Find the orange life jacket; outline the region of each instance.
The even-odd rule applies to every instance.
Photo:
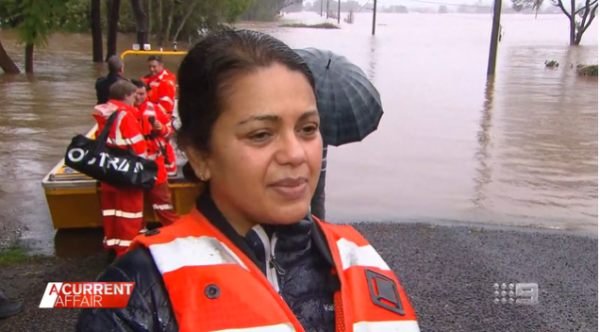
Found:
[[[300,323],[260,269],[239,249],[195,208],[190,213],[177,222],[148,235],[137,236],[132,246],[142,245],[148,248],[164,281],[180,332],[236,331],[241,332],[305,332]],[[323,231],[333,258],[342,289],[334,294],[336,317],[336,331],[341,332],[418,332],[419,328],[414,311],[393,272],[369,243],[353,227],[329,224],[316,220]]]

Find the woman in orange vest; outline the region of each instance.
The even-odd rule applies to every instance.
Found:
[[[329,224],[307,213],[321,170],[322,146],[313,75],[301,57],[279,40],[255,31],[239,30],[223,32],[207,37],[193,47],[182,62],[179,72],[179,110],[181,125],[177,133],[177,142],[187,156],[186,176],[206,184],[206,190],[198,199],[192,211],[174,224],[138,236],[127,253],[108,268],[98,281],[136,282],[128,307],[117,309],[83,309],[75,329],[80,332],[120,331],[205,332],[213,331],[246,332],[418,332],[419,328],[414,311],[395,274],[370,244],[353,227]]]

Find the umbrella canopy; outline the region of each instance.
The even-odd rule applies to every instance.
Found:
[[[317,104],[321,120],[321,131],[324,143],[328,145],[338,146],[349,143],[362,141],[368,135],[377,129],[380,120],[383,115],[383,111],[379,93],[361,69],[346,58],[327,50],[311,48],[294,50],[306,61],[314,76],[316,86]]]

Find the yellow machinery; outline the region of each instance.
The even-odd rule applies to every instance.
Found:
[[[100,202],[100,186],[99,182],[66,166],[63,159],[43,178],[42,183],[52,219],[54,229],[85,228],[102,227],[102,222]],[[178,175],[169,178],[173,207],[179,215],[184,215],[190,211],[197,197],[204,188],[200,185],[185,181],[181,173],[181,169],[186,160],[182,153],[177,153]],[[185,55],[187,52],[167,51],[143,51],[127,50],[120,55],[123,59],[128,55]],[[146,201],[144,213],[144,219],[149,222],[158,220],[150,204]],[[87,137],[93,137],[97,128],[96,124],[88,133]]]

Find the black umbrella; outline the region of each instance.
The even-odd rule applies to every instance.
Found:
[[[321,119],[321,131],[324,143],[328,145],[337,146],[353,142],[359,142],[371,133],[376,130],[383,114],[382,104],[379,93],[360,68],[344,57],[327,50],[311,48],[294,50],[305,60],[315,77],[317,100],[317,104]]]

